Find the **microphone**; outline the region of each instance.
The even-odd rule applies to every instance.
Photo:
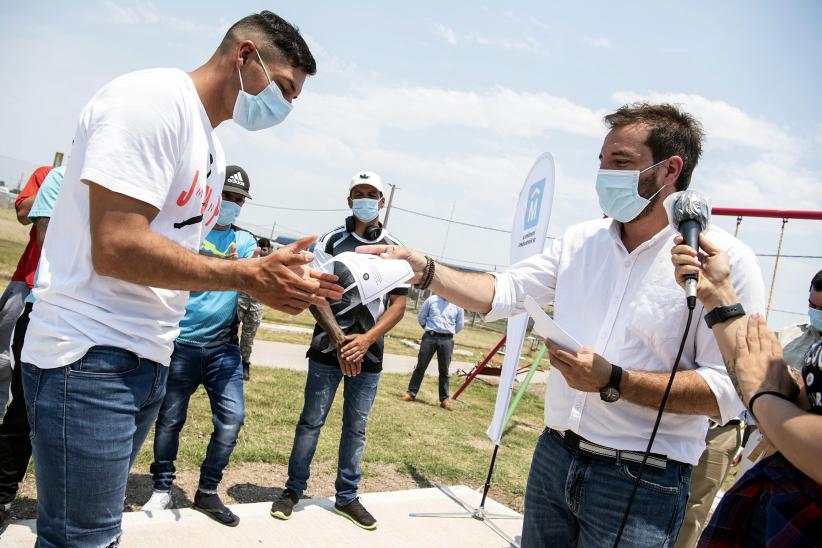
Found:
[[[710,215],[710,209],[706,200],[697,192],[690,190],[678,193],[669,210],[669,219],[673,227],[679,231],[683,238],[685,244],[699,251],[699,236],[701,232],[709,227]],[[688,308],[694,310],[696,302],[697,275],[686,275],[685,280],[685,289]]]

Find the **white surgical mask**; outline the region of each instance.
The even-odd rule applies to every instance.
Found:
[[[216,223],[221,226],[227,226],[232,224],[235,222],[241,211],[241,206],[228,200],[222,199]]]
[[[641,171],[637,170],[618,170],[602,169],[598,170],[596,182],[596,189],[602,211],[608,216],[620,222],[625,223],[632,221],[647,207],[650,202],[666,185],[662,187],[649,198],[644,198],[639,193],[638,186],[640,174],[659,165],[668,159],[659,162]]]
[[[244,91],[242,76],[238,68],[241,88],[238,93],[233,112],[233,120],[244,129],[255,131],[270,128],[282,122],[288,115],[293,107],[283,96],[281,91],[276,83],[272,82],[265,66],[260,56],[259,51],[255,49],[261,64],[269,81],[269,85],[256,95],[252,95]]]

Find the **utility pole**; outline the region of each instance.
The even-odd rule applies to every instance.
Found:
[[[274,234],[276,225],[277,224],[276,221],[275,221],[272,226],[269,240],[273,242],[274,238]]]
[[[444,260],[447,245],[450,233],[450,230],[453,219],[456,203],[454,200],[452,207],[446,231],[440,258]]]
[[[387,227],[387,225],[392,205],[395,190],[399,188],[394,184],[389,184],[391,190],[389,196],[385,214],[383,222],[383,227]]]

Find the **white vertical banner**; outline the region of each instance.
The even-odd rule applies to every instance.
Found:
[[[543,251],[552,208],[554,189],[555,166],[553,157],[549,152],[539,156],[529,173],[522,188],[515,213],[510,246],[510,265]],[[500,378],[494,416],[486,434],[495,445],[499,444],[504,426],[504,420],[510,400],[514,380],[519,364],[519,360],[528,320],[528,314],[524,312],[508,318],[507,328],[506,351]]]

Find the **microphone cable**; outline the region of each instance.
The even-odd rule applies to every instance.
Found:
[[[666,403],[669,396],[690,329],[695,308],[691,306],[689,301],[687,322],[683,335],[667,385],[662,397],[653,429],[636,477],[633,488],[628,501],[613,548],[618,547],[626,525],[628,520],[629,514],[649,456],[651,452],[652,446],[659,427]]]

